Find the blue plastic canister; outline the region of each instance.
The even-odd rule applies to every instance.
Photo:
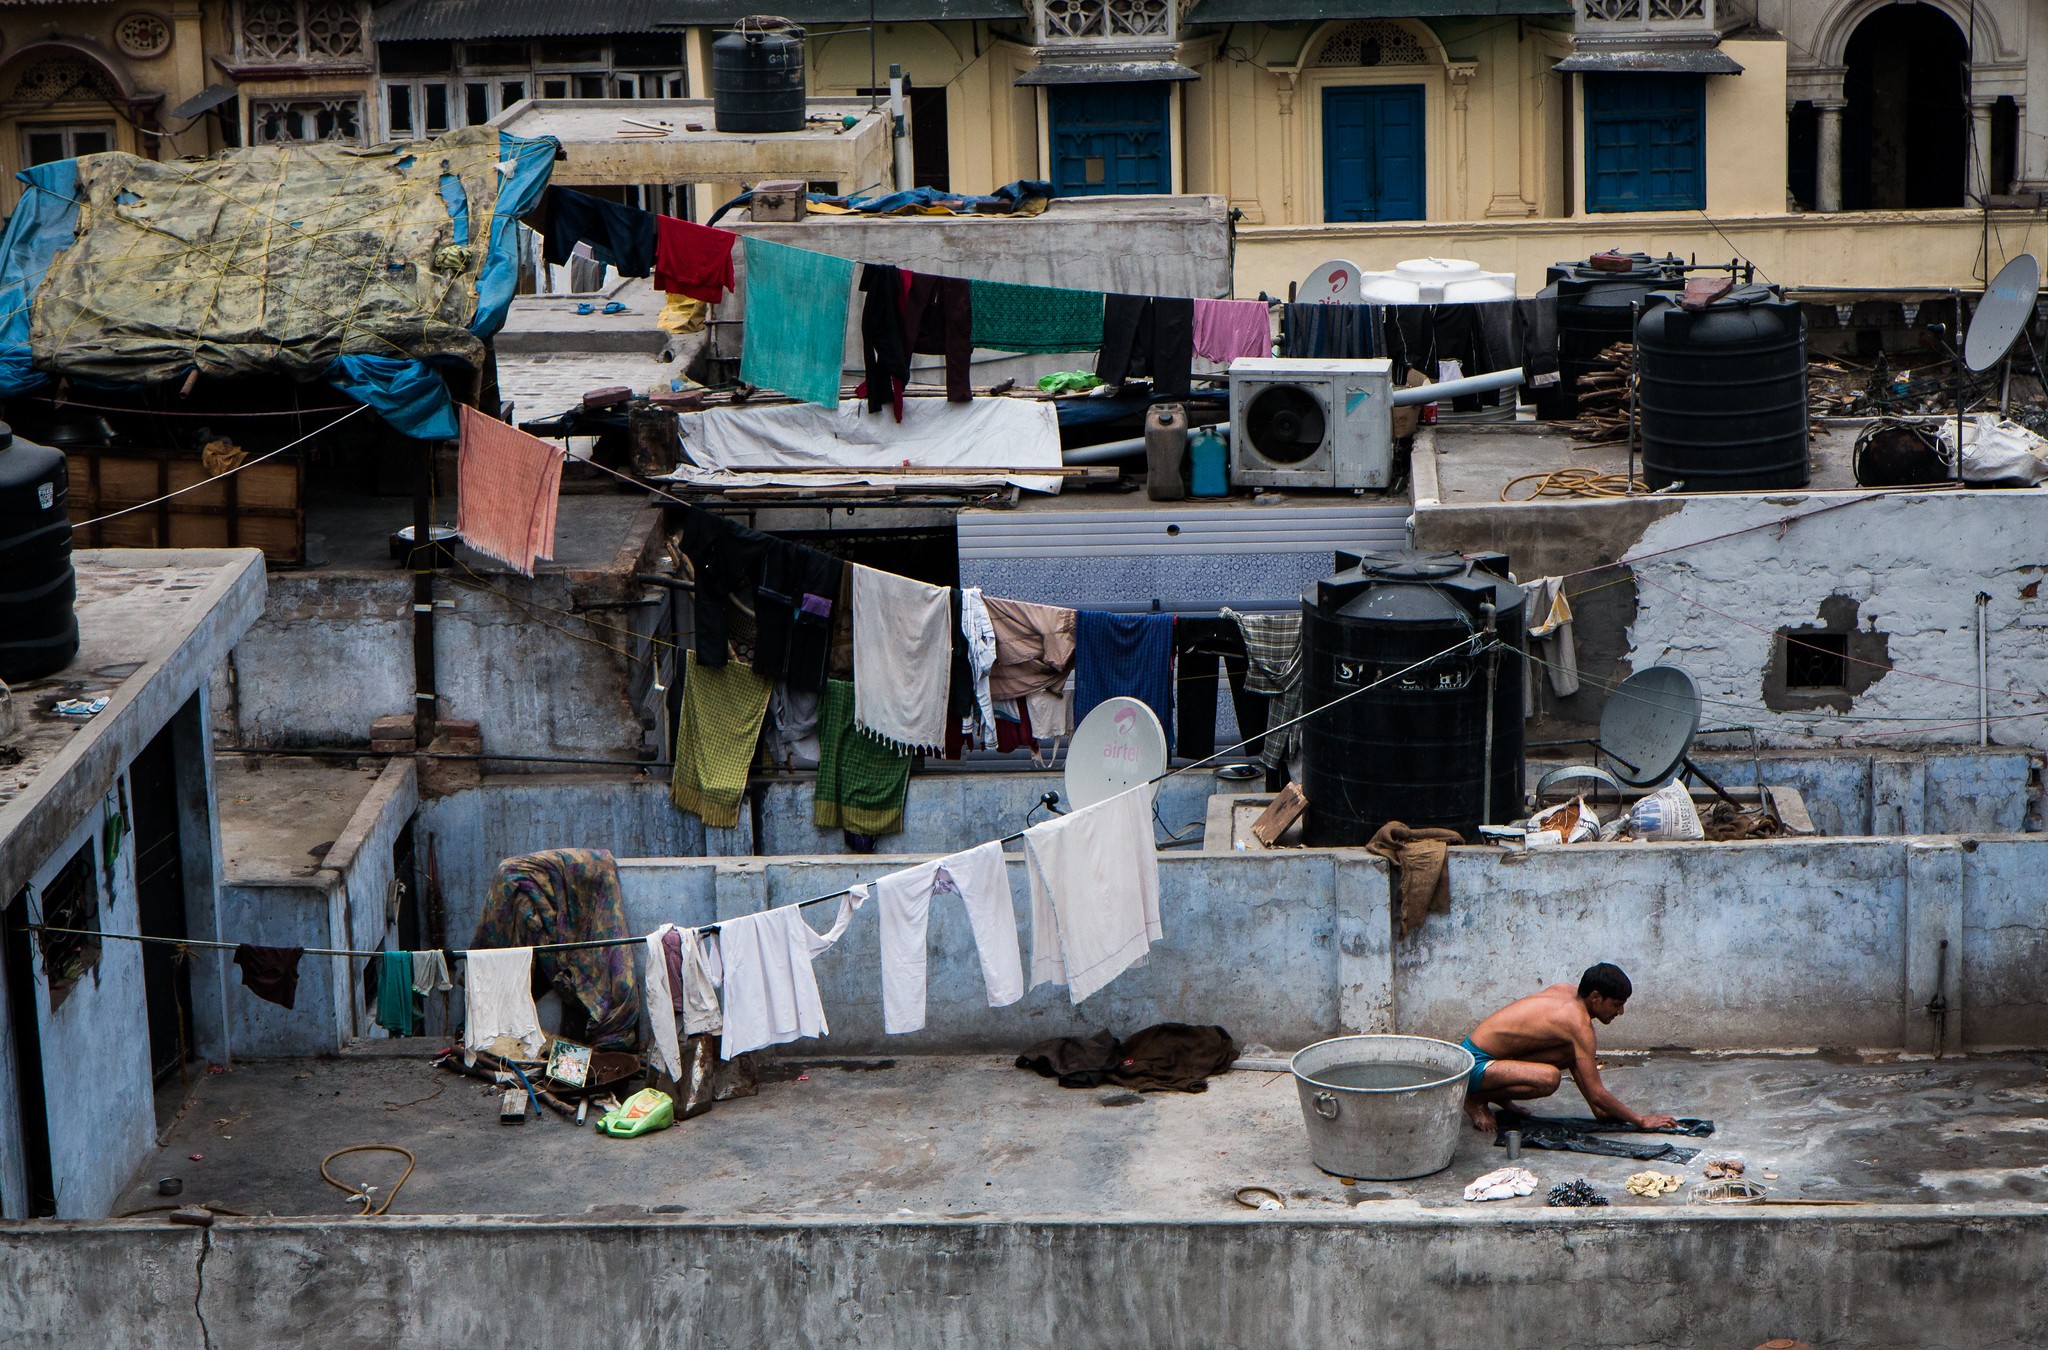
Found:
[[[1227,465],[1228,456],[1227,445],[1221,433],[1212,427],[1198,429],[1190,433],[1189,454],[1192,468],[1189,495],[1195,497],[1228,497],[1230,489]]]

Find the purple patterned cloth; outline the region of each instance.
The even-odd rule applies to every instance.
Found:
[[[470,946],[485,949],[628,938],[614,856],[604,850],[562,849],[544,851],[503,860]],[[534,968],[567,1000],[573,1000],[589,1016],[588,1038],[597,1049],[635,1050],[638,1046],[641,1001],[631,942],[573,951],[535,951]]]

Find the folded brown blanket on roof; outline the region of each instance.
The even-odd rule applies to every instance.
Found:
[[[1090,1088],[1108,1083],[1139,1091],[1207,1091],[1207,1077],[1228,1071],[1239,1050],[1226,1028],[1168,1023],[1145,1028],[1120,1043],[1106,1028],[1086,1038],[1060,1037],[1029,1046],[1018,1058],[1015,1065],[1058,1080],[1063,1087]]]

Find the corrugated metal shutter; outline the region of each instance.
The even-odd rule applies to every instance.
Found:
[[[1329,573],[1332,552],[1406,548],[1410,505],[1400,502],[1292,503],[1268,507],[1157,504],[1129,511],[962,511],[957,519],[961,583],[1012,597],[1085,608],[1213,612],[1220,605],[1269,608],[1294,604],[1307,584]]]

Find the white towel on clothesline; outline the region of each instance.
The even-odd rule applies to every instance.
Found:
[[[944,745],[951,660],[952,611],[950,590],[855,564],[853,583],[853,610],[856,726],[903,751],[938,750]]]
[[[1026,830],[1024,839],[1032,894],[1032,984],[1065,983],[1072,1002],[1078,1004],[1144,957],[1151,942],[1162,939],[1157,852],[1152,823],[1154,785],[1146,784]]]

